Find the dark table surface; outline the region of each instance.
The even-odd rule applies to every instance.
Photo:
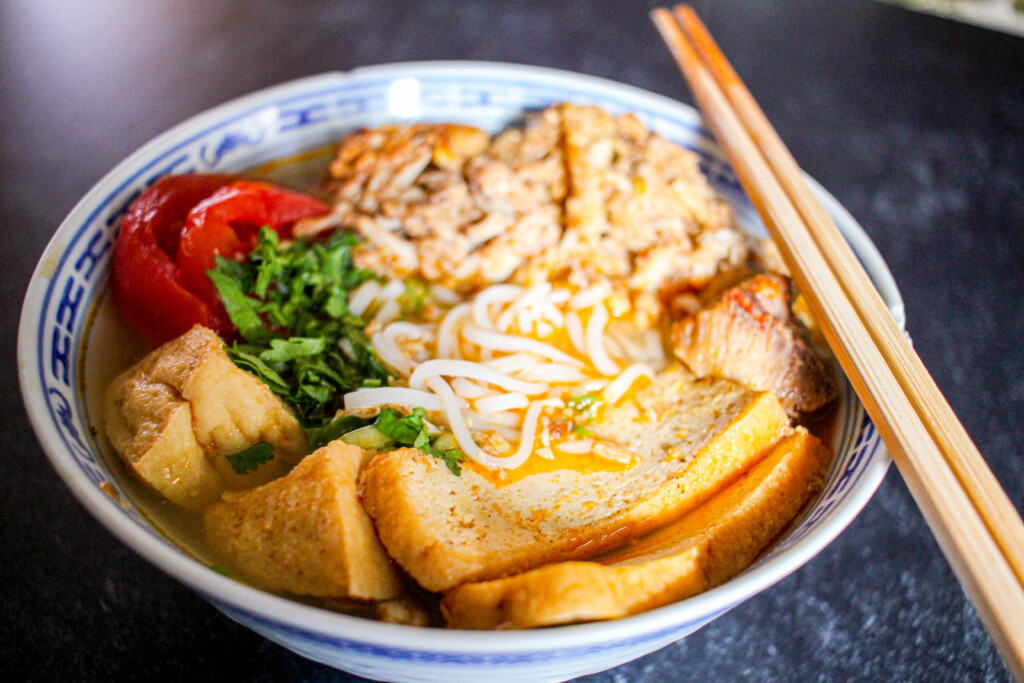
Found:
[[[74,501],[41,453],[21,404],[14,360],[18,313],[31,271],[52,233],[80,196],[119,160],[151,137],[203,109],[257,88],[322,71],[405,60],[474,59],[545,65],[611,78],[689,102],[690,96],[646,17],[647,4],[619,2],[239,2],[13,0],[0,2],[0,223],[6,236],[0,294],[2,344],[10,358],[0,372],[4,452],[0,457],[0,668],[19,680],[349,680],[349,675],[306,661],[244,629],[122,546]],[[907,304],[908,327],[917,349],[1018,509],[1024,508],[1024,304],[1024,40],[863,0],[709,0],[696,5],[800,163],[842,202],[865,228],[890,266]],[[800,571],[684,640],[591,681],[726,680],[1004,680],[1007,672],[893,467],[873,500],[846,532]]]

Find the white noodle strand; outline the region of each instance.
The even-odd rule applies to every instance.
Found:
[[[361,318],[380,293],[382,286],[375,280],[367,280],[353,292],[349,302],[349,308],[352,314]]]
[[[434,376],[426,380],[428,388],[436,394],[442,405],[450,429],[461,451],[469,458],[479,462],[482,451],[473,439],[457,398],[448,383],[442,377]]]
[[[408,376],[413,370],[415,363],[407,357],[393,340],[387,338],[382,331],[378,330],[370,336],[370,340],[377,354],[386,365],[397,372],[400,376]]]
[[[490,331],[471,325],[466,325],[461,332],[464,339],[485,349],[508,352],[526,352],[535,354],[554,361],[579,366],[581,362],[551,345],[528,337],[506,334]]]
[[[581,355],[586,356],[587,354],[584,328],[578,313],[571,311],[565,315],[565,328],[572,344]]]
[[[608,311],[601,302],[593,308],[586,327],[585,337],[588,354],[595,368],[602,374],[608,376],[618,374],[620,368],[608,355],[603,345],[604,329],[609,319]]]
[[[485,416],[490,420],[490,414],[505,411],[518,409],[527,407],[530,403],[525,394],[518,392],[513,392],[479,399],[474,402],[474,407],[477,412]]]
[[[461,397],[468,399],[476,399],[495,395],[500,393],[490,388],[484,387],[464,377],[456,377],[450,383],[455,393]]]
[[[605,387],[603,393],[603,397],[608,405],[613,405],[618,402],[640,376],[644,376],[649,379],[653,379],[654,373],[650,367],[642,363],[636,363],[628,367],[620,373],[618,377]]]
[[[414,388],[423,388],[427,379],[432,376],[463,377],[485,382],[500,387],[509,391],[518,391],[528,395],[538,394],[547,391],[548,387],[544,384],[524,382],[480,364],[468,361],[444,359],[442,360],[429,360],[419,365],[412,374],[409,381],[410,386]]]
[[[419,407],[431,412],[442,411],[442,403],[436,396],[428,392],[402,387],[382,387],[361,389],[345,394],[343,398],[345,410],[352,410],[377,407],[389,405],[397,405],[405,407]]]
[[[459,358],[458,343],[458,338],[455,328],[459,321],[470,313],[471,307],[470,303],[462,303],[452,308],[445,316],[438,329],[437,336],[437,354],[439,358]]]
[[[472,303],[472,319],[477,326],[486,329],[494,329],[494,324],[490,316],[489,307],[493,304],[502,304],[512,300],[523,292],[523,288],[516,285],[503,284],[499,285],[493,285],[484,289],[475,296]]]

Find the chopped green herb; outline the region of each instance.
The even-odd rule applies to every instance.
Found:
[[[340,438],[341,441],[348,444],[357,446],[365,450],[374,450],[379,451],[388,449],[393,445],[393,441],[386,435],[380,431],[373,425],[368,425],[350,432]]]
[[[381,412],[374,425],[377,429],[399,444],[413,446],[424,429],[419,415],[415,413],[405,417],[401,417],[394,411],[386,409]]]
[[[312,427],[306,429],[310,452],[314,451],[340,437],[370,424],[371,420],[351,415],[336,419],[322,427]]]
[[[429,294],[429,290],[426,282],[416,278],[411,278],[406,281],[404,292],[397,299],[404,319],[417,318],[423,316],[427,308],[427,301]]]
[[[374,275],[352,264],[352,249],[359,241],[351,234],[339,232],[322,242],[295,242],[282,248],[276,232],[264,227],[246,263],[217,258],[215,267],[208,273],[243,341],[226,348],[229,356],[237,366],[256,375],[295,411],[307,433],[310,451],[363,429],[353,440],[371,447],[410,446],[442,460],[453,474],[460,476],[462,455],[458,448],[438,449],[430,437],[438,432],[421,408],[405,417],[385,408],[373,422],[354,416],[332,419],[341,406],[341,396],[360,387],[383,387],[390,376],[365,334],[367,321],[350,313],[347,293]],[[239,474],[251,471],[274,456],[271,446],[261,443],[227,458]],[[412,279],[399,299],[404,315],[413,318],[426,310],[428,289],[425,282]]]
[[[439,450],[429,436],[425,410],[418,408],[410,415],[402,417],[390,409],[383,409],[374,425],[378,430],[389,437],[398,445],[416,448],[431,456],[442,460],[454,476],[461,476],[461,468],[460,464],[464,455],[456,448],[444,450]]]
[[[567,407],[578,417],[587,422],[591,422],[597,419],[599,410],[604,405],[605,401],[601,395],[594,393],[588,393],[577,397],[570,398],[566,403]]]
[[[575,425],[571,428],[571,432],[575,434],[581,438],[585,438],[589,437],[593,435],[592,431],[586,428],[581,425]]]
[[[275,231],[263,227],[259,233],[257,244],[245,263],[218,257],[214,268],[208,273],[231,319],[245,343],[235,344],[226,350],[236,365],[258,376],[295,411],[306,430],[326,426],[340,407],[343,394],[364,386],[381,386],[390,376],[365,334],[366,321],[352,314],[347,307],[348,292],[374,275],[352,264],[352,250],[359,238],[341,231],[322,242],[298,242],[282,247]]]
[[[269,461],[274,458],[273,448],[271,444],[261,441],[232,455],[227,455],[227,460],[237,474],[245,474],[255,470],[262,464]]]

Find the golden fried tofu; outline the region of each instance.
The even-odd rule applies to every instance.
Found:
[[[411,448],[378,455],[363,474],[363,500],[383,543],[393,558],[428,590],[446,590],[462,583],[502,577],[550,562],[589,557],[617,543],[620,537],[641,532],[695,507],[741,476],[791,427],[780,405],[770,393],[754,393],[730,381],[697,379],[677,365],[663,373],[632,399],[615,406],[603,421],[588,425],[597,438],[617,442],[639,459],[636,465],[623,471],[581,471],[566,469],[532,475],[500,486],[466,467],[459,478],[452,476],[442,462]]]
[[[401,585],[390,560],[378,542],[372,523],[360,504],[356,483],[360,471],[370,456],[360,448],[335,441],[308,456],[286,476],[246,493],[225,495],[224,500],[209,507],[204,515],[205,534],[211,548],[252,582],[266,589],[319,597],[341,597],[365,600],[389,600],[400,595]]]
[[[261,381],[231,363],[218,336],[206,327],[198,326],[155,350],[112,381],[104,396],[104,427],[113,446],[134,473],[168,499],[187,508],[198,509],[217,498],[226,489],[243,489],[257,486],[284,474],[306,451],[306,436],[293,414]],[[262,441],[273,446],[273,457],[241,473],[227,458]]]
[[[831,458],[829,451],[803,428],[797,428],[741,479],[676,522],[590,562],[567,562],[545,566],[519,575],[491,581],[465,584],[445,594],[442,607],[450,627],[470,629],[519,629],[624,617],[668,604],[720,584],[745,569],[819,489]]]

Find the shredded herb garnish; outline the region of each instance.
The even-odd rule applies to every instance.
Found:
[[[588,393],[577,397],[570,398],[566,403],[567,407],[578,417],[587,422],[591,422],[597,419],[599,410],[605,403],[605,399],[600,394],[592,393]]]
[[[234,454],[227,456],[227,461],[235,472],[239,474],[244,474],[256,470],[260,465],[273,459],[274,455],[272,445],[266,442],[261,441]]]
[[[575,434],[581,438],[585,438],[589,437],[593,435],[592,431],[580,425],[573,425],[571,428],[571,432]]]
[[[366,321],[350,312],[347,305],[349,292],[374,275],[352,264],[352,250],[359,240],[349,233],[338,232],[323,242],[296,242],[282,248],[274,231],[266,227],[259,231],[258,242],[245,263],[219,257],[209,275],[243,341],[226,349],[237,366],[258,376],[294,410],[307,431],[325,427],[341,405],[341,396],[362,386],[382,386],[390,374],[378,358],[365,333]]]
[[[431,456],[442,460],[454,476],[461,476],[461,468],[460,463],[464,457],[461,451],[455,448],[442,451],[436,448],[431,440],[427,430],[428,424],[425,411],[421,408],[417,408],[412,414],[402,417],[390,409],[383,409],[373,426],[390,438],[398,445],[416,448]]]
[[[348,293],[374,275],[352,264],[352,250],[359,240],[351,234],[339,232],[323,242],[295,242],[283,248],[275,232],[265,227],[259,231],[258,243],[245,263],[218,257],[209,275],[243,341],[226,348],[235,365],[257,376],[295,411],[305,429],[311,452],[338,438],[372,424],[387,440],[388,445],[413,447],[444,461],[450,472],[460,477],[462,454],[458,449],[438,450],[431,439],[425,412],[421,408],[406,417],[385,408],[375,420],[351,416],[331,420],[341,406],[342,395],[361,387],[383,387],[389,376],[364,332],[368,322],[348,311]],[[227,458],[237,473],[244,474],[273,457],[272,446],[262,442]],[[413,317],[424,312],[428,290],[423,281],[411,280],[399,300],[404,313]]]
[[[417,278],[409,278],[405,284],[405,290],[397,299],[401,310],[403,319],[417,319],[422,317],[426,313],[429,290],[426,282]]]
[[[350,432],[368,425],[372,423],[372,419],[362,418],[350,415],[336,419],[321,427],[311,427],[306,429],[308,440],[308,450],[312,452]]]

